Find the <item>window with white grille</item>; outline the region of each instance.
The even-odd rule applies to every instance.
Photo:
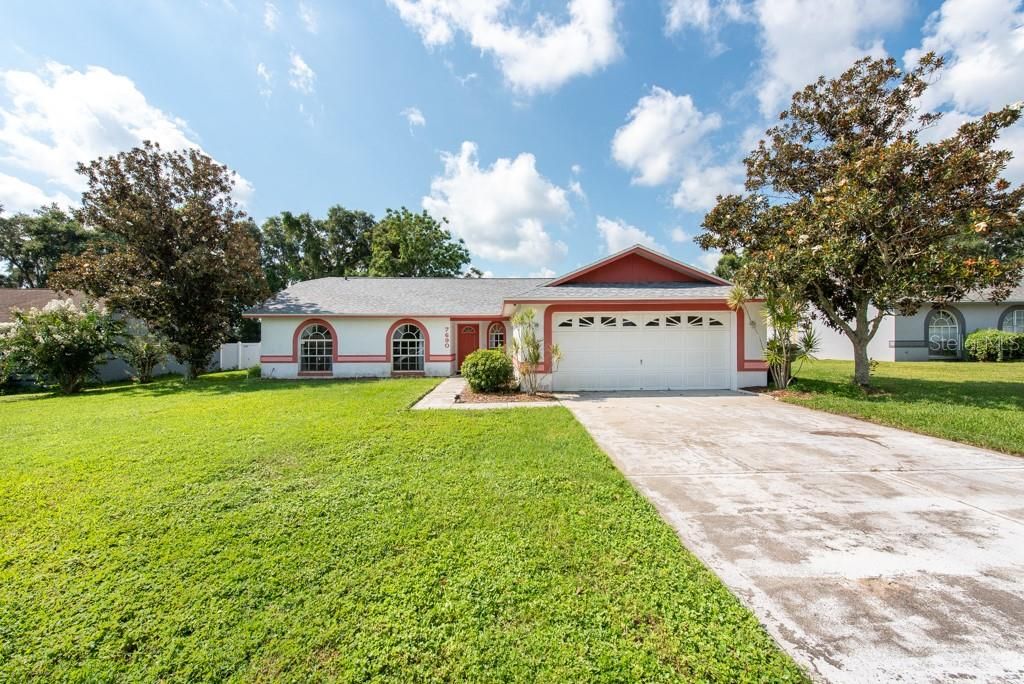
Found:
[[[332,368],[333,340],[330,329],[316,323],[305,328],[300,336],[300,372],[329,372]]]
[[[423,332],[415,324],[403,324],[394,331],[391,342],[392,346],[392,365],[394,371],[424,371],[425,344]]]

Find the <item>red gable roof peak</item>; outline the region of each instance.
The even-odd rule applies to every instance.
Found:
[[[606,283],[701,282],[718,285],[731,285],[728,281],[684,263],[639,244],[628,248],[552,280],[547,286],[555,286],[573,283]]]

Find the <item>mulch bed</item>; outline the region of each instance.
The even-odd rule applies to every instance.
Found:
[[[468,388],[455,397],[457,403],[490,403],[513,402],[523,402],[554,401],[556,400],[553,394],[544,392],[539,392],[535,395],[531,395],[521,392],[476,393]]]

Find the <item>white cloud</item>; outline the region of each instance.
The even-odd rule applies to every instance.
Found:
[[[4,213],[30,212],[41,206],[55,203],[63,207],[68,207],[76,203],[61,191],[51,195],[38,187],[13,176],[11,176],[0,172],[0,204],[3,208]]]
[[[305,62],[299,53],[293,51],[290,55],[289,84],[295,89],[300,92],[308,95],[314,92],[315,86],[316,75],[312,68]]]
[[[677,243],[684,243],[690,240],[690,235],[681,228],[677,227],[671,230],[670,234],[670,238],[672,242]]]
[[[316,34],[318,31],[318,18],[315,9],[310,5],[305,2],[300,2],[298,11],[300,19],[304,27],[309,33]]]
[[[712,250],[710,251],[704,251],[698,258],[698,264],[702,270],[712,273],[720,260],[722,255],[718,250]]]
[[[426,125],[426,120],[420,109],[416,107],[410,107],[405,109],[400,113],[406,120],[410,128],[410,133],[414,127],[422,127]]]
[[[266,2],[264,6],[263,21],[266,28],[271,31],[275,31],[279,23],[280,13],[276,6],[270,2]]]
[[[582,172],[582,168],[580,164],[573,164],[570,169],[572,174],[574,175],[578,175]]]
[[[619,219],[610,219],[603,216],[597,216],[597,228],[599,233],[604,241],[606,252],[610,254],[618,252],[638,244],[663,252],[667,250],[661,245],[648,233]]]
[[[672,198],[673,206],[688,211],[705,211],[715,206],[717,195],[736,194],[742,193],[745,170],[743,165],[737,162],[718,165],[712,164],[704,166],[694,165],[688,168]]]
[[[672,202],[676,207],[689,211],[705,210],[714,206],[716,195],[741,191],[744,169],[738,161],[713,163],[715,153],[707,138],[722,125],[718,114],[703,114],[688,95],[677,95],[666,89],[654,87],[649,95],[642,97],[630,113],[628,122],[617,130],[612,141],[612,155],[619,164],[634,173],[633,182],[642,185],[657,185],[677,181],[679,185]]]
[[[9,170],[17,169],[40,181],[33,184],[21,178],[3,181],[8,203],[33,203],[41,199],[63,201],[80,193],[85,187],[84,180],[75,170],[77,164],[130,149],[145,140],[157,142],[166,150],[200,148],[186,122],[151,105],[131,80],[100,67],[89,67],[83,72],[51,61],[38,73],[10,70],[0,72],[1,100],[8,103],[0,107],[0,163]],[[252,194],[252,185],[236,174],[236,199],[242,201]]]
[[[959,125],[1019,100],[1024,92],[1024,11],[1017,0],[947,0],[927,20],[921,46],[907,51],[904,56],[905,68],[912,68],[924,53],[933,51],[944,56],[947,62],[937,81],[933,83],[922,99],[922,108],[929,110],[946,110],[943,119],[932,129],[926,132],[926,139],[935,140],[952,135]],[[1006,177],[1015,182],[1024,182],[1024,124],[1019,123],[1001,134],[998,146],[1012,151],[1014,155],[1006,171]]]
[[[951,103],[960,112],[979,113],[1000,108],[1021,98],[1024,93],[1024,14],[1018,0],[947,0],[928,19],[924,31],[925,36],[920,47],[906,51],[904,58],[907,68],[913,67],[923,53],[933,51],[946,56],[947,64],[937,82],[932,85],[926,95],[932,105]]]
[[[545,267],[538,270],[530,273],[528,277],[535,278],[553,278],[557,275],[556,271],[550,268]]]
[[[718,114],[704,115],[695,105],[688,95],[675,95],[671,91],[655,86],[649,95],[643,96],[629,114],[629,121],[617,130],[612,140],[612,155],[621,166],[634,172],[633,182],[642,185],[658,185],[679,176],[694,154],[705,148],[704,136],[722,126]]]
[[[508,84],[517,90],[528,93],[554,90],[576,76],[591,74],[615,61],[621,54],[616,28],[616,8],[614,0],[571,0],[568,4],[568,20],[561,23],[549,16],[539,14],[531,26],[525,27],[508,22],[511,0],[387,0],[398,11],[403,21],[418,30],[426,46],[438,46],[450,43],[457,32],[465,33],[473,46],[494,56]]]
[[[264,63],[260,62],[257,66],[256,72],[262,83],[259,88],[260,95],[264,97],[270,97],[272,94],[272,74]]]
[[[574,195],[582,200],[586,200],[587,198],[586,194],[581,184],[578,180],[573,179],[569,182],[568,186],[568,190]]]
[[[563,223],[572,214],[565,190],[553,184],[537,171],[535,156],[524,152],[513,159],[499,158],[488,168],[481,168],[478,161],[476,143],[463,142],[459,154],[443,153],[444,173],[432,180],[430,195],[423,198],[422,205],[434,218],[448,217],[452,233],[464,239],[472,254],[488,260],[544,266],[565,255],[568,249],[565,243],[552,237],[546,228],[549,223]]]
[[[792,94],[821,76],[834,77],[850,66],[855,60],[866,55],[882,56],[886,53],[882,40],[877,37],[877,32],[898,26],[906,16],[912,0],[756,0],[753,9],[761,30],[762,54],[761,66],[756,78],[756,89],[762,115],[773,119],[787,105]]]

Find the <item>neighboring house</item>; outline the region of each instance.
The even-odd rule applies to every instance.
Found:
[[[883,318],[878,331],[869,345],[869,358],[881,361],[907,361],[954,360],[963,358],[963,342],[970,333],[979,329],[996,329],[1024,333],[1024,283],[1013,290],[1007,300],[997,303],[992,302],[984,293],[973,293],[955,303],[924,306],[912,315],[888,315]],[[826,359],[842,359],[849,360],[853,358],[851,343],[845,335],[829,328],[819,319],[814,326],[821,339],[821,347],[816,357]]]
[[[762,355],[763,323],[758,302],[748,307],[754,320],[747,320],[743,311],[732,311],[726,303],[731,283],[641,246],[635,246],[555,279],[515,278],[324,278],[295,284],[244,315],[262,320],[262,375],[267,378],[378,377],[410,375],[455,376],[467,354],[479,348],[505,347],[513,333],[510,319],[520,310],[533,308],[545,351],[541,368],[542,386],[560,390],[726,389],[766,384],[766,367]],[[555,365],[550,354],[550,343],[559,345],[563,358]]]
[[[51,301],[71,299],[77,307],[89,300],[84,293],[74,291],[71,295],[44,288],[0,288],[0,323],[12,322],[11,310],[16,309],[26,311],[33,308],[42,309]],[[115,382],[129,379],[133,373],[124,360],[112,355],[96,369],[101,382]],[[167,360],[155,369],[155,374],[184,374],[184,367],[172,356],[168,356]]]

